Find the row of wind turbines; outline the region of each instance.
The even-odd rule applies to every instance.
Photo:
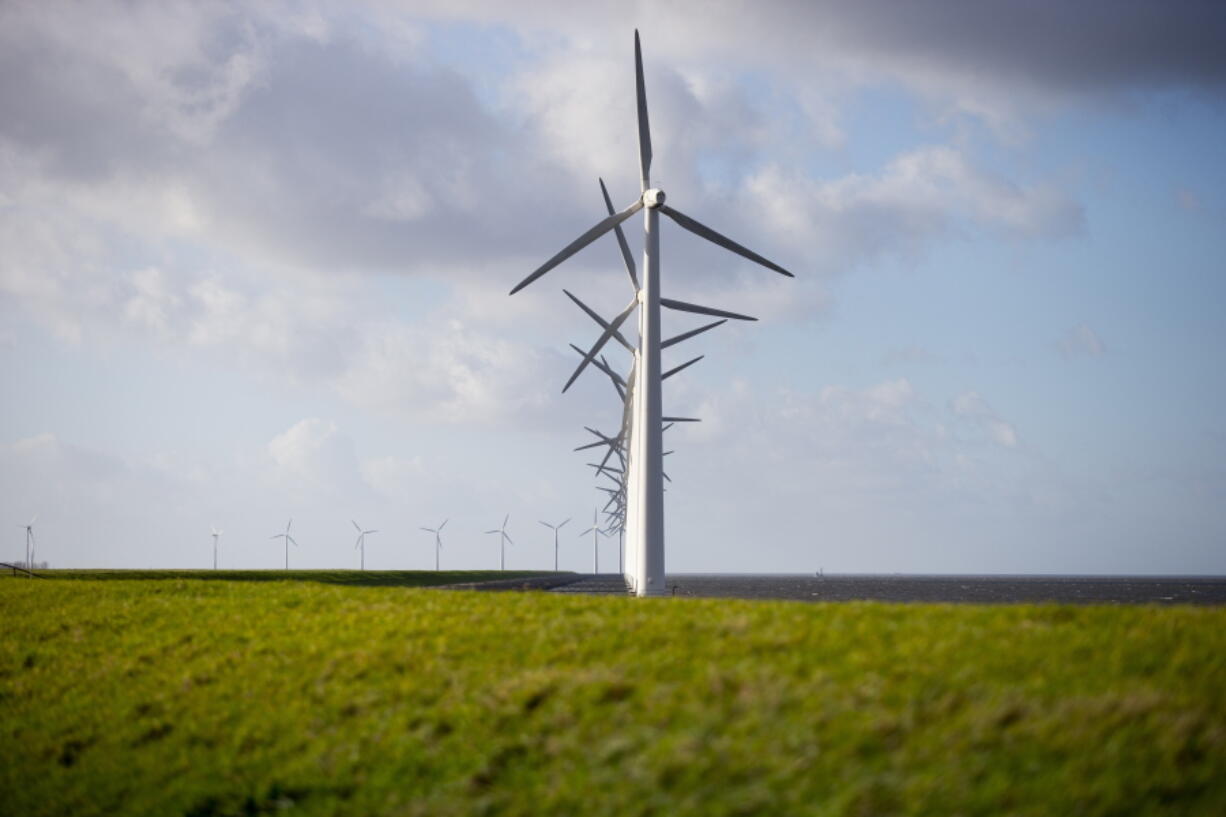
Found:
[[[663,382],[703,359],[701,354],[664,371],[662,364],[662,351],[732,320],[753,321],[757,318],[717,308],[666,298],[661,294],[660,213],[685,230],[783,276],[794,277],[791,272],[666,204],[664,191],[650,184],[652,150],[640,40],[635,30],[635,75],[639,161],[640,197],[617,212],[602,178],[598,180],[607,215],[522,280],[509,293],[514,295],[605,234],[614,233],[633,293],[631,301],[609,321],[565,288],[562,292],[603,330],[587,351],[571,343],[571,347],[582,359],[561,390],[565,392],[589,365],[607,376],[617,394],[620,424],[615,434],[584,426],[597,439],[574,450],[606,448],[599,463],[589,463],[598,478],[610,481],[598,486],[610,496],[604,509],[608,517],[607,529],[624,535],[625,576],[635,594],[642,596],[665,595],[664,532],[664,481],[672,482],[664,470],[663,433],[676,423],[699,422],[698,418],[665,415],[662,406]],[[664,339],[661,333],[661,309],[718,319]],[[637,270],[621,224],[641,210],[644,214],[643,266]],[[631,356],[628,372],[619,372],[601,350],[612,340]],[[621,333],[622,325],[638,310],[638,342],[632,343]]]
[[[594,509],[592,526],[579,534],[580,538],[591,534],[593,546],[593,573],[599,573],[599,538],[615,536],[617,531],[602,529],[598,523],[598,512]],[[500,548],[499,569],[506,570],[506,544],[515,545],[507,530],[511,514],[507,513],[500,527],[485,531],[485,535],[498,535]],[[269,536],[270,540],[282,540],[284,546],[285,570],[289,569],[290,546],[299,547],[298,543],[291,532],[293,520],[291,516],[282,532]],[[355,520],[350,520],[357,533],[354,548],[360,555],[360,569],[365,570],[365,545],[367,536],[378,533],[379,529],[365,529]],[[443,547],[442,531],[450,520],[449,517],[436,527],[419,527],[421,531],[434,534],[435,570],[440,570],[441,554]],[[560,530],[573,520],[569,518],[555,524],[541,520],[539,524],[553,531],[554,559],[554,571],[559,570]],[[213,541],[213,569],[219,569],[220,539],[224,531],[212,525],[211,534]],[[27,528],[27,565],[33,553],[33,518]]]

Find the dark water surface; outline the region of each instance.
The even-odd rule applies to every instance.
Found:
[[[1039,602],[1153,604],[1226,604],[1226,577],[1200,577],[940,575],[799,575],[669,574],[666,585],[677,596],[818,601],[849,601],[1007,603]]]

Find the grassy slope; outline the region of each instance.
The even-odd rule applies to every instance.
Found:
[[[283,582],[0,582],[0,609],[6,629],[0,652],[0,814],[261,814],[292,806],[291,814],[786,814],[1076,815],[1226,813],[1226,610],[1179,608],[802,604],[560,597],[543,594],[489,594]]]

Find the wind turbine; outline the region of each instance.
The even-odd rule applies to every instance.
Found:
[[[572,520],[569,518],[564,521],[556,525],[555,525],[542,521],[539,523],[554,531],[555,549],[555,572],[558,572],[558,530]]]
[[[500,529],[491,530],[484,532],[487,534],[500,534],[500,570],[505,570],[505,543],[514,544],[512,539],[506,532],[506,527],[509,520],[509,514],[507,514]]]
[[[449,520],[445,519],[443,523],[438,526],[438,528],[434,529],[422,527],[421,530],[433,533],[435,534],[436,556],[436,571],[439,571],[439,562],[442,545],[441,536],[441,531]]]
[[[214,525],[211,528],[211,534],[213,539],[214,551],[214,570],[218,569],[218,540],[224,531],[217,529]]]
[[[354,520],[350,520],[359,534],[356,541],[355,549],[360,549],[361,555],[360,569],[364,571],[364,549],[365,537],[369,534],[377,533],[377,530],[364,530]]]
[[[270,539],[284,538],[285,542],[285,569],[288,570],[288,548],[291,543],[298,548],[298,544],[290,534],[290,528],[292,524],[292,518],[290,518],[286,527],[285,532],[271,536]]]
[[[581,537],[591,532],[593,542],[594,570],[594,574],[599,574],[599,536],[603,535],[607,536],[610,535],[600,528],[598,524],[598,513],[594,508],[593,519],[593,526],[578,535]]]
[[[610,322],[591,315],[606,328],[563,388],[564,392],[611,338],[618,336],[620,327],[638,306],[638,345],[633,349],[636,384],[627,390],[629,472],[625,476],[627,541],[632,583],[638,595],[665,595],[662,429],[665,419],[662,409],[662,380],[681,368],[662,372],[661,349],[684,338],[661,339],[660,307],[713,317],[754,320],[746,316],[662,297],[659,240],[659,213],[665,214],[680,227],[756,263],[791,278],[789,271],[664,203],[666,193],[650,185],[652,151],[639,34],[635,31],[635,64],[640,186],[640,197],[620,211],[615,211],[606,195],[607,215],[512,288],[512,296],[606,233],[615,232],[635,293],[634,299]],[[646,210],[642,278],[637,277],[631,254],[620,225],[640,210]]]
[[[36,513],[27,524],[19,527],[25,528],[26,536],[26,567],[28,571],[33,571],[33,560],[35,553],[35,539],[33,525],[37,518]]]

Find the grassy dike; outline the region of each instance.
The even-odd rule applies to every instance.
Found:
[[[0,813],[18,815],[486,814],[631,815],[815,814],[1040,815],[1226,814],[1226,610],[1219,608],[832,604],[566,597],[537,593],[492,594],[286,581],[169,581],[0,581]]]

